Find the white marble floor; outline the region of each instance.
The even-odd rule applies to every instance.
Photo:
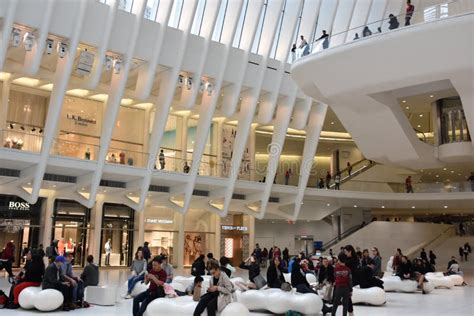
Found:
[[[469,286],[461,287],[456,287],[450,290],[436,289],[433,293],[426,295],[419,293],[414,294],[392,293],[387,293],[387,303],[383,306],[377,307],[356,305],[354,315],[359,316],[408,316],[412,315],[431,316],[445,315],[456,316],[469,316],[474,315],[474,287],[471,282]],[[132,315],[132,300],[121,300],[116,306],[108,307],[93,306],[87,309],[81,309],[69,312],[54,312],[54,315],[66,315],[87,316],[103,314],[108,315]],[[101,270],[101,284],[123,284],[128,274],[127,270]],[[0,316],[28,316],[41,314],[40,312],[34,311],[0,309]],[[0,278],[0,288],[8,293],[9,285],[5,278]],[[469,271],[467,281],[474,281],[474,271]],[[262,316],[267,314],[252,313],[252,316]],[[186,271],[177,271],[177,274],[184,275]],[[342,315],[342,310],[339,308],[337,315]],[[237,274],[246,275],[246,273],[241,271]]]

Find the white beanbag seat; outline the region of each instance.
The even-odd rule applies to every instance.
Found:
[[[161,298],[153,300],[147,307],[146,311],[144,315],[147,316],[163,315],[182,316],[186,316],[193,315],[197,302],[193,301],[191,296],[181,296],[183,297],[169,298]],[[207,315],[206,311],[202,315]]]
[[[385,275],[382,279],[384,287],[385,292],[406,292],[404,293],[416,292],[417,290],[418,283],[416,281],[412,280],[401,280],[400,277],[396,276],[391,276],[385,277]]]
[[[462,276],[458,274],[455,274],[447,276],[453,281],[455,287],[456,286],[462,286],[464,282],[463,276]]]
[[[426,272],[425,277],[428,281],[433,283],[435,288],[446,288],[450,289],[454,287],[454,283],[453,279],[447,276],[444,276],[441,272],[441,276],[440,274],[432,273],[427,273]]]
[[[317,283],[317,279],[315,275],[311,273],[308,273],[304,276],[306,276],[306,279],[309,284],[313,284]],[[285,273],[283,274],[286,282],[291,283],[291,273]]]
[[[222,312],[221,311],[221,316],[237,316],[235,315],[242,316],[250,316],[250,313],[247,307],[240,303],[238,303],[234,302],[226,306]]]
[[[431,293],[435,288],[435,286],[433,282],[424,282],[423,284],[423,288],[426,293]]]
[[[130,293],[132,297],[135,297],[141,293],[147,290],[149,286],[149,283],[148,285],[142,282],[137,282],[139,283],[136,283],[131,293]],[[124,288],[125,288],[124,292],[126,293],[126,290],[128,286],[128,281],[125,281]]]
[[[45,289],[36,294],[34,298],[34,307],[40,311],[46,312],[53,311],[59,308],[63,304],[64,298],[61,292],[57,290],[53,289]]]
[[[385,291],[378,287],[373,287],[365,289],[362,289],[358,287],[354,287],[352,295],[352,302],[355,304],[359,303],[363,303],[371,305],[382,305],[386,303],[386,298]]]
[[[236,294],[237,302],[241,303],[247,307],[250,311],[261,310],[266,310],[276,314],[283,314],[289,310],[299,312],[299,313],[312,315],[317,314],[322,310],[323,303],[320,297],[315,294],[304,294],[288,292],[285,292],[279,289],[269,289],[265,290],[251,290],[243,292],[237,291]]]
[[[42,291],[41,287],[27,287],[20,292],[19,299],[19,303],[22,308],[27,310],[35,308],[34,307],[34,299],[38,293]]]
[[[88,303],[96,305],[109,306],[115,305],[115,301],[117,294],[117,288],[112,286],[111,287],[107,286],[87,286],[85,292],[85,299]]]

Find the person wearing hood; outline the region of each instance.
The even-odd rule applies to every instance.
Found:
[[[94,258],[92,255],[88,255],[87,259],[87,264],[84,269],[80,277],[83,282],[83,287],[85,288],[88,286],[97,286],[99,282],[99,269],[98,265],[94,264]]]

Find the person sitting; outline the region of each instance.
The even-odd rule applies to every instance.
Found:
[[[207,255],[207,259],[206,266],[207,274],[210,275],[210,264],[214,262],[214,263],[218,263],[218,261],[214,258],[213,253],[208,253]]]
[[[86,260],[87,264],[84,268],[83,272],[81,273],[80,277],[83,282],[83,287],[85,288],[88,286],[97,286],[99,282],[99,266],[93,263],[94,259],[93,255],[88,255]]]
[[[171,283],[173,279],[173,276],[174,270],[172,265],[168,263],[168,258],[166,255],[162,255],[161,257],[162,263],[162,269],[166,272],[167,276],[166,284],[167,283]]]
[[[134,259],[130,268],[132,275],[128,280],[127,287],[127,292],[125,298],[128,299],[132,298],[131,294],[133,289],[137,283],[144,281],[145,274],[147,270],[147,262],[143,255],[143,251],[139,248],[136,253]]]
[[[145,274],[144,280],[145,284],[150,284],[148,289],[135,297],[133,301],[133,316],[142,316],[146,310],[147,306],[154,300],[161,297],[165,297],[165,291],[163,286],[166,282],[167,278],[166,272],[162,268],[162,262],[159,257],[155,257],[152,261],[152,268],[149,272]]]
[[[408,260],[407,256],[401,256],[401,260],[398,266],[397,265],[397,270],[396,275],[400,277],[401,280],[414,280],[414,278],[412,266],[411,262]]]
[[[264,284],[257,284],[260,282],[257,282],[256,278],[260,276],[260,267],[255,257],[251,256],[248,258],[238,266],[242,269],[248,270],[249,278],[249,282],[246,287],[248,288],[245,288],[244,286],[243,290],[252,289],[259,289],[264,286],[266,285]]]
[[[420,258],[416,258],[414,261],[413,270],[414,275],[414,279],[418,282],[418,287],[423,290],[422,291],[423,294],[426,294],[424,287],[425,278],[424,276],[427,272],[431,272],[431,270]]]
[[[281,263],[280,257],[276,256],[275,256],[271,262],[267,271],[267,281],[268,287],[273,288],[281,288],[282,284],[286,282],[284,277],[283,272],[280,267]]]
[[[204,261],[205,256],[201,254],[193,263],[191,269],[191,275],[195,276],[199,276],[206,275],[206,265]]]
[[[318,277],[318,284],[322,286],[322,285],[327,284],[333,284],[334,282],[334,268],[333,266],[329,264],[329,262],[328,258],[324,257],[323,256],[322,261],[322,262],[319,268]]]
[[[361,266],[363,267],[367,266],[374,267],[374,260],[369,256],[369,252],[368,249],[364,249],[362,253]]]
[[[362,32],[363,37],[366,37],[372,35],[372,33],[368,26],[365,26]]]
[[[457,261],[456,262],[454,255],[448,263],[448,267],[446,272],[445,275],[463,275],[463,274]]]
[[[26,255],[26,260],[25,265],[22,271],[16,276],[15,281],[10,289],[9,304],[7,307],[10,309],[15,309],[20,307],[18,299],[20,294],[22,290],[28,287],[37,287],[41,285],[43,278],[45,268],[42,256],[35,250],[30,250]]]
[[[72,296],[72,300],[73,304],[77,304],[76,307],[82,306],[83,297],[84,293],[82,280],[78,277],[74,275],[72,267],[72,263],[74,259],[72,253],[66,253],[66,260],[62,267],[63,274],[65,279],[71,284],[73,289]]]
[[[230,263],[230,261],[228,257],[222,256],[219,261],[221,270],[226,273],[226,275],[230,278],[233,272],[237,271],[236,270]]]
[[[43,279],[42,285],[42,289],[53,289],[57,290],[61,292],[64,298],[63,305],[63,311],[68,311],[76,307],[72,302],[72,293],[73,289],[72,284],[65,279],[63,273],[62,267],[67,260],[62,256],[57,256],[54,261],[46,268]]]
[[[292,287],[296,288],[298,293],[313,293],[317,294],[311,287],[306,278],[306,274],[303,271],[301,264],[301,259],[297,258],[294,262],[292,267],[291,274],[291,283]]]
[[[221,272],[218,262],[211,262],[209,265],[209,269],[211,276],[209,287],[206,294],[201,297],[194,311],[193,316],[200,316],[207,308],[207,316],[215,316],[216,312],[222,312],[227,305],[231,303],[232,299],[231,295],[232,293],[233,287],[232,283],[225,273]]]

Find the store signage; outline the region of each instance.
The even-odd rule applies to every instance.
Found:
[[[30,204],[26,202],[20,202],[10,201],[8,205],[8,209],[10,210],[21,211],[29,211],[30,209]]]
[[[248,231],[248,227],[244,226],[237,226],[227,225],[223,225],[221,226],[222,230],[227,231]]]
[[[93,53],[86,51],[88,50],[83,50],[85,51],[82,51],[79,57],[79,61],[77,65],[76,73],[81,76],[84,76],[90,74],[93,66],[94,60],[95,55]]]
[[[87,126],[90,124],[96,124],[96,120],[94,119],[90,119],[79,116],[80,115],[70,114],[69,113],[65,116],[67,116],[67,119],[74,121],[75,125]]]
[[[163,219],[150,218],[146,218],[145,221],[145,223],[154,224],[172,224],[173,222],[173,220]]]

